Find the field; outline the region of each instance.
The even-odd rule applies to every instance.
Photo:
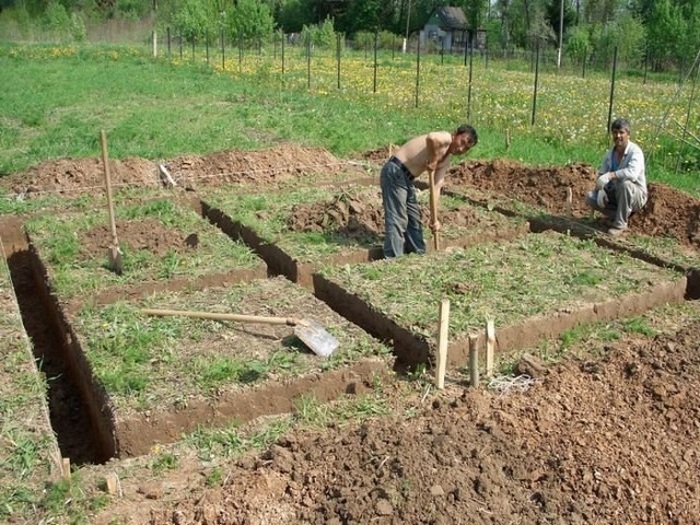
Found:
[[[629,234],[613,239],[581,203],[594,178],[601,142],[593,133],[579,143],[541,127],[530,131],[518,114],[527,110],[493,92],[494,101],[510,108],[514,116],[476,114],[482,137],[473,157],[453,163],[440,203],[441,247],[421,256],[382,260],[383,212],[377,181],[380,166],[403,134],[452,120],[457,112],[446,83],[425,88],[424,108],[382,107],[382,97],[394,97],[383,80],[375,101],[357,93],[367,88],[367,76],[337,92],[318,85],[332,83],[331,57],[317,57],[315,85],[305,93],[302,57],[288,56],[285,90],[261,96],[260,85],[276,86],[275,56],[212,69],[176,58],[156,62],[122,50],[26,47],[3,49],[0,61],[36,79],[38,68],[60,88],[67,64],[97,84],[76,83],[88,104],[56,92],[40,95],[33,125],[26,106],[5,109],[0,203],[2,385],[0,389],[0,520],[15,523],[175,524],[182,523],[700,523],[700,456],[695,445],[700,414],[700,271],[700,205],[693,177],[675,174],[655,159],[648,205],[631,219]],[[110,232],[102,163],[94,130],[108,114],[116,225],[124,268],[120,276],[109,266]],[[447,387],[438,391],[434,379],[442,298],[450,299]],[[331,356],[322,359],[297,334],[296,325],[311,318],[340,343]],[[263,316],[281,321],[275,324],[147,315],[144,308]],[[496,368],[488,375],[485,366],[485,324],[495,321]],[[158,109],[175,85],[192,90],[178,111]],[[523,141],[506,152],[501,133],[505,125]],[[480,383],[471,384],[471,348],[478,349]],[[113,82],[92,75],[107,63],[115,67]],[[426,64],[426,82],[437,82],[439,63]],[[344,62],[348,75],[361,69],[359,54]],[[19,78],[3,96],[14,101],[24,81]],[[418,179],[419,201],[427,209],[426,184]],[[639,127],[643,142],[653,133],[648,121]],[[550,76],[550,92],[570,87]],[[658,84],[649,93],[672,93],[673,86]],[[492,65],[483,75],[509,75]],[[162,183],[165,168],[176,185]],[[630,101],[630,111],[640,111],[641,101]],[[433,241],[423,213],[426,242]],[[121,83],[130,71],[131,91]],[[150,81],[135,80],[139,69]]]

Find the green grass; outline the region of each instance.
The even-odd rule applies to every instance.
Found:
[[[15,517],[28,516],[41,501],[41,491],[44,483],[51,479],[52,469],[58,449],[46,413],[46,385],[34,366],[29,340],[25,337],[21,319],[12,291],[9,273],[3,256],[0,261],[0,347],[2,351],[2,365],[0,369],[0,521]]]
[[[203,195],[203,199],[211,205],[221,210],[234,220],[251,228],[263,239],[280,247],[297,260],[317,262],[319,257],[335,254],[347,249],[366,248],[381,245],[383,234],[368,233],[362,237],[350,236],[339,230],[339,225],[329,210],[336,210],[337,206],[331,204],[337,201],[356,201],[377,211],[381,211],[381,195],[378,187],[357,185],[339,188],[306,187],[268,193],[242,194],[228,190],[217,189]],[[444,195],[439,202],[442,215],[453,212],[463,215],[464,225],[455,220],[447,220],[441,232],[443,239],[456,239],[474,234],[480,230],[490,234],[494,229],[514,229],[525,221],[519,218],[510,219],[496,213],[490,213],[478,207],[472,207],[459,197]],[[300,207],[307,208],[316,204],[317,211],[324,203],[329,209],[321,215],[330,222],[319,231],[293,231],[289,226],[289,220]],[[427,191],[421,191],[418,197],[423,209],[427,211],[429,195]],[[368,209],[358,215],[360,219],[369,219],[371,214]],[[431,236],[430,230],[426,227],[424,231],[426,242],[430,242]],[[383,223],[378,226],[383,230]]]
[[[389,350],[360,329],[341,318],[319,302],[305,289],[282,278],[231,284],[227,287],[180,293],[162,292],[137,302],[119,302],[103,307],[86,307],[76,314],[72,324],[79,337],[94,374],[103,385],[118,411],[161,409],[187,406],[188,400],[201,395],[208,396],[263,382],[269,378],[295,377],[314,371],[333,369],[369,357],[387,358]],[[139,312],[139,307],[226,312],[285,317],[311,316],[340,341],[340,346],[329,358],[321,360],[303,345],[290,327],[215,321],[176,316],[148,316]],[[178,389],[172,390],[172,383],[178,383]]]
[[[486,318],[494,318],[497,326],[506,326],[531,317],[608,299],[634,290],[641,291],[662,280],[680,277],[676,272],[657,268],[624,255],[617,255],[597,246],[593,242],[553,233],[532,235],[506,244],[485,244],[436,256],[409,256],[390,261],[378,261],[370,265],[348,265],[323,269],[323,274],[398,322],[427,337],[434,337],[438,321],[439,297],[448,297],[451,301],[450,327],[456,335],[465,334],[480,327]]]
[[[451,129],[466,118],[466,69],[458,62],[443,65],[427,60],[422,67],[419,108],[415,107],[415,65],[409,60],[386,60],[379,72],[378,92],[373,94],[367,59],[349,52],[342,63],[342,88],[337,90],[334,53],[320,52],[314,55],[312,89],[306,88],[306,62],[301,53],[289,49],[284,77],[278,59],[267,49],[263,55],[247,56],[242,66],[230,58],[223,72],[216,58],[207,66],[200,55],[194,65],[177,57],[152,59],[144,49],[96,46],[1,46],[0,67],[11,81],[5,83],[0,99],[0,173],[15,173],[41,161],[68,156],[99,156],[99,129],[108,131],[111,155],[118,159],[133,155],[158,160],[181,154],[264,147],[282,139],[326,148],[343,157],[391,143],[399,144],[415,135],[434,129]],[[480,131],[480,145],[469,155],[480,158],[504,157],[535,164],[561,164],[575,160],[597,165],[609,140],[605,131],[609,85],[608,75],[592,74],[585,79],[575,76],[542,73],[536,125],[530,126],[533,73],[508,70],[492,60],[488,68],[478,61],[475,66],[470,119]],[[683,147],[666,134],[657,135],[658,124],[665,115],[684,122],[686,102],[683,96],[675,98],[675,83],[654,82],[643,86],[638,78],[620,78],[614,114],[628,116],[635,125],[634,136],[650,156],[650,179],[663,181],[697,194],[699,186],[692,174],[695,165],[694,150]],[[690,162],[681,173],[675,173],[675,160],[680,150]],[[505,151],[504,132],[509,128],[513,138],[510,150]],[[695,115],[689,128],[697,135],[698,121]]]
[[[64,299],[87,295],[99,291],[103,291],[110,286],[135,284],[184,276],[191,278],[213,273],[257,267],[263,263],[243,244],[234,241],[192,211],[184,208],[170,200],[161,199],[138,204],[125,204],[118,207],[116,213],[118,221],[135,221],[154,220],[165,228],[179,249],[172,248],[160,255],[151,250],[121,243],[123,274],[118,275],[110,270],[106,249],[103,253],[86,253],[82,251],[83,241],[93,229],[109,225],[107,210],[99,208],[84,212],[63,215],[56,221],[56,214],[41,214],[33,216],[26,221],[25,227],[40,255],[48,267],[54,291]],[[195,232],[199,238],[199,245],[193,249],[185,247],[185,237]]]

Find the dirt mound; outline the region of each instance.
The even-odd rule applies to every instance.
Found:
[[[3,191],[25,196],[29,198],[54,194],[76,197],[83,195],[105,194],[105,179],[102,159],[92,158],[78,159],[68,158],[44,162],[31,168],[25,172],[14,174],[0,178],[0,187]],[[141,158],[128,158],[123,160],[110,160],[110,176],[113,187],[128,186],[157,187],[159,183],[157,165]]]
[[[384,213],[381,200],[381,195],[378,190],[373,193],[368,192],[360,196],[343,192],[330,201],[295,206],[292,213],[287,221],[287,226],[291,231],[302,232],[325,232],[334,231],[352,239],[376,238],[384,232]]]
[[[193,187],[214,186],[233,183],[256,184],[267,184],[301,176],[310,176],[339,171],[344,164],[325,149],[317,148],[308,148],[292,144],[284,144],[271,149],[255,151],[224,151],[205,156],[183,155],[165,163],[172,176],[180,185]]]
[[[594,167],[583,164],[571,164],[566,166],[542,167],[530,167],[508,161],[496,160],[491,162],[477,161],[466,161],[452,168],[446,182],[447,186],[471,185],[506,195],[511,198],[541,207],[555,214],[565,214],[567,187],[572,189],[572,211],[575,216],[585,216],[590,212],[585,203],[585,194],[593,188],[597,172]],[[629,224],[631,231],[642,234],[670,236],[687,245],[700,249],[700,201],[680,191],[661,184],[649,184],[649,198],[646,206],[631,218]]]
[[[256,151],[223,151],[204,156],[184,155],[163,163],[171,176],[180,186],[194,188],[201,186],[214,186],[233,183],[253,184],[265,184],[303,175],[308,176],[339,171],[345,164],[324,149],[303,147],[292,144],[284,144],[271,149]],[[96,195],[105,193],[105,181],[102,161],[98,158],[75,159],[68,158],[44,162],[25,171],[0,178],[0,188],[3,192],[12,193],[30,198],[53,193],[75,197],[82,195]],[[110,174],[114,188],[123,186],[158,187],[162,184],[159,172],[158,163],[139,158],[129,158],[122,160],[110,159]]]
[[[404,417],[384,418],[350,428],[334,427],[324,433],[286,436],[259,457],[241,459],[228,473],[226,486],[198,494],[168,510],[152,511],[149,524],[190,523],[465,523],[483,524],[508,523],[698,523],[700,470],[696,422],[700,416],[700,355],[697,351],[700,326],[697,322],[675,335],[609,349],[602,362],[574,361],[553,368],[526,393],[500,396],[486,391],[466,391],[436,398],[413,419]]]
[[[171,251],[178,253],[188,249],[195,249],[198,244],[198,233],[192,233],[184,238],[179,234],[168,228],[158,221],[153,219],[143,219],[145,220],[116,221],[119,243],[130,251],[147,250],[159,258]],[[109,225],[105,224],[88,230],[81,239],[81,249],[80,256],[83,260],[103,256],[111,246],[111,231]]]
[[[382,164],[388,160],[393,153],[398,147],[394,145],[390,144],[379,148],[367,151],[362,153],[362,158],[370,162]]]

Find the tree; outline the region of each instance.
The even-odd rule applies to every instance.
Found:
[[[259,0],[237,0],[237,3],[231,6],[227,13],[227,19],[231,37],[236,40],[241,39],[244,41],[258,41],[269,38],[272,34],[274,27],[274,22],[269,7]]]
[[[561,8],[562,4],[561,0],[549,0],[545,9],[545,18],[558,38],[560,28],[560,22]],[[564,35],[575,24],[575,14],[569,2],[564,1],[563,4],[564,10],[563,23]]]
[[[203,40],[209,37],[213,37],[218,33],[216,21],[217,19],[217,6],[214,2],[210,2],[198,0],[184,0],[177,11],[174,14],[172,20],[174,31],[188,42],[192,43],[198,40]]]

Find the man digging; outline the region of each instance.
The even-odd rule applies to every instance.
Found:
[[[587,204],[595,210],[602,212],[612,221],[608,233],[614,236],[620,235],[627,230],[629,217],[644,206],[647,200],[647,188],[645,174],[645,162],[644,155],[640,147],[630,140],[630,124],[625,118],[618,118],[611,125],[611,133],[614,146],[605,154],[596,183],[596,188],[588,193],[586,199]]]
[[[409,253],[424,254],[426,248],[422,232],[421,215],[413,182],[416,178],[426,171],[434,171],[435,191],[439,192],[450,164],[450,156],[464,154],[478,143],[477,131],[471,125],[460,125],[454,133],[443,131],[433,132],[413,138],[400,147],[383,166],[380,176],[380,181],[385,218],[384,257],[392,258]],[[434,233],[439,231],[441,225],[438,221],[430,226]]]

